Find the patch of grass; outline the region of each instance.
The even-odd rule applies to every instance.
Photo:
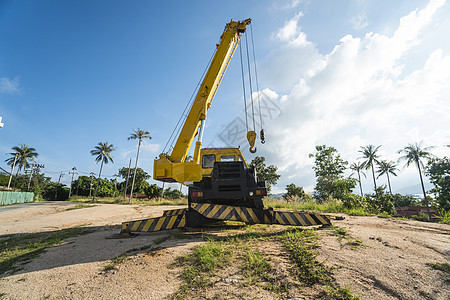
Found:
[[[193,238],[193,235],[187,234],[183,232],[177,232],[173,234],[173,237],[177,239],[188,239]]]
[[[357,207],[349,208],[343,205],[339,200],[333,199],[320,203],[317,202],[312,199],[308,199],[304,200],[287,202],[283,200],[271,198],[268,197],[264,199],[265,206],[275,208],[279,208],[291,210],[300,210],[317,211],[333,213],[346,213],[350,215],[357,216],[373,216],[373,214],[365,210],[361,207]]]
[[[419,214],[417,215],[412,215],[411,218],[418,221],[429,222],[430,220],[430,218],[428,214],[423,212],[419,212]]]
[[[107,271],[115,270],[118,264],[120,264],[124,262],[127,258],[127,256],[125,255],[120,255],[113,259],[109,264],[105,266],[102,270],[106,272]]]
[[[114,204],[126,205],[135,204],[141,204],[150,206],[173,205],[187,205],[188,203],[187,198],[177,198],[171,199],[159,198],[155,198],[146,200],[140,199],[132,199],[131,203],[129,203],[129,199],[123,199],[123,197],[97,197],[95,201],[92,201],[92,198],[90,197],[72,196],[69,201],[79,202],[86,203],[91,203]]]
[[[258,250],[254,251],[250,249],[246,252],[245,251],[244,260],[245,264],[243,270],[244,268],[244,273],[248,279],[248,284],[253,284],[266,276],[265,274],[271,270],[271,267],[269,263],[262,255]]]
[[[88,205],[80,203],[80,204],[75,205],[74,207],[70,207],[65,210],[67,211],[79,209],[93,207],[97,206],[95,205]]]
[[[311,286],[317,284],[322,286],[323,290],[322,294],[328,299],[359,299],[358,296],[353,296],[350,289],[346,287],[340,288],[332,277],[333,269],[318,260],[318,245],[319,235],[316,229],[304,230],[291,226],[280,227],[280,226],[253,225],[242,228],[237,234],[217,237],[206,236],[207,242],[200,246],[195,247],[192,254],[177,259],[173,266],[183,267],[181,277],[184,282],[174,297],[180,299],[201,297],[206,289],[213,289],[218,272],[222,268],[227,275],[228,268],[238,266],[243,280],[240,285],[260,288],[284,296],[292,284],[296,286],[301,285]],[[267,242],[278,244],[285,249],[293,268],[288,272],[296,277],[295,283],[278,274],[278,270],[271,265],[271,256],[263,253],[260,246]],[[334,231],[341,236],[347,237],[346,228],[335,228]],[[358,240],[352,243],[358,244]]]
[[[449,275],[450,275],[450,264],[446,263],[427,263],[427,265],[431,267],[433,269],[441,271],[445,274],[444,280],[446,283],[450,283],[450,276],[446,276]]]
[[[439,270],[447,274],[450,274],[450,264],[446,263],[428,263],[426,264],[432,268],[432,269]]]
[[[202,289],[210,285],[210,279],[216,269],[221,268],[229,262],[233,255],[232,249],[222,242],[210,239],[206,244],[200,245],[195,247],[193,253],[187,256],[180,257],[176,260],[175,265],[184,267],[181,277],[184,281],[184,283],[179,290],[176,295],[177,298],[181,299],[185,298],[189,291],[197,289]]]
[[[441,224],[445,224],[450,225],[450,211],[444,211],[442,208],[439,212],[440,218],[439,223]]]
[[[156,245],[158,245],[168,240],[169,238],[170,240],[170,236],[164,236],[159,238],[158,238],[153,241]]]
[[[307,285],[312,285],[316,283],[329,283],[333,280],[331,276],[333,268],[328,267],[317,260],[318,251],[316,249],[318,246],[318,236],[316,232],[312,230],[297,230],[295,231],[286,233],[281,239],[283,246],[290,254],[290,259],[293,263],[295,267],[293,272],[297,275],[298,279]]]
[[[261,282],[264,282],[263,289],[265,289],[274,292],[278,294],[286,292],[288,288],[286,284],[282,282],[275,276],[271,266],[267,259],[263,255],[259,250],[253,250],[249,247],[247,247],[243,254],[244,265],[243,270],[243,274],[247,281],[246,285],[254,286]]]
[[[351,289],[351,287],[347,286],[345,287],[337,287],[330,288],[329,292],[329,296],[333,299],[346,300],[357,300],[362,299],[360,295],[353,295],[353,293]]]
[[[64,239],[93,232],[95,230],[82,228],[70,228],[54,232],[48,232],[11,236],[0,241],[0,275],[10,270],[16,270],[15,266],[17,263],[31,260],[42,252],[47,248],[60,244]]]
[[[335,234],[339,236],[346,236],[347,234],[347,229],[342,227],[332,226],[330,227]]]
[[[377,215],[377,217],[382,218],[392,218],[392,216],[388,213],[384,211],[383,212]]]
[[[337,236],[338,241],[341,247],[341,248],[345,246],[346,245],[350,246],[352,249],[356,249],[360,247],[364,247],[365,246],[363,242],[359,239],[355,239],[348,235],[347,229],[342,227],[338,227],[333,225],[330,228],[333,235]],[[345,238],[346,242],[344,245],[342,242]]]

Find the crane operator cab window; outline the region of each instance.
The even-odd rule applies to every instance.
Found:
[[[235,160],[235,156],[233,155],[227,155],[225,156],[221,156],[221,162],[234,162]]]
[[[213,168],[216,160],[216,158],[215,154],[212,154],[208,155],[203,155],[202,158],[202,168]]]

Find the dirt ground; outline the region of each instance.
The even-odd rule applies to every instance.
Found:
[[[18,206],[13,209],[0,208],[0,238],[4,235],[53,231],[78,226],[96,229],[93,233],[67,239],[59,245],[50,248],[31,261],[23,265],[20,271],[4,273],[0,279],[0,299],[170,299],[179,288],[181,268],[170,266],[177,257],[188,254],[194,246],[202,243],[202,234],[215,229],[190,229],[193,238],[175,239],[176,230],[141,235],[130,239],[105,239],[118,231],[120,222],[162,215],[163,210],[177,208],[176,206],[158,206],[98,204],[98,206],[72,210],[65,210],[77,204],[62,202],[45,202]],[[334,225],[346,229],[350,240],[361,240],[363,245],[356,249],[348,245],[346,240],[340,240],[327,229],[319,230],[320,236],[319,259],[328,265],[336,267],[334,278],[341,287],[350,287],[354,294],[359,294],[364,299],[450,299],[450,286],[442,272],[431,268],[427,263],[450,263],[450,225],[371,217],[359,217],[345,216],[345,220],[335,221]],[[250,293],[239,293],[241,278],[235,274],[222,274],[223,278],[215,286],[215,297],[226,299],[242,298],[247,299],[276,299],[282,296],[254,288]],[[271,262],[275,266],[284,264],[282,250],[273,245],[261,244],[258,249],[273,257]],[[127,259],[110,272],[102,270],[115,258],[130,250],[141,247],[147,249],[134,251]],[[292,299],[310,299],[317,298],[313,291],[299,290]],[[212,296],[205,293],[198,298],[208,298]],[[159,243],[162,237],[168,238],[163,243]]]

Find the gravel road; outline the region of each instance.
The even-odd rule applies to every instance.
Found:
[[[94,207],[66,210],[77,204],[66,202],[47,202],[21,205],[12,208],[0,208],[1,227],[0,235],[19,234],[52,231],[78,226],[96,228],[93,233],[67,239],[62,244],[50,248],[31,261],[23,265],[21,270],[3,274],[0,280],[0,299],[159,299],[171,297],[180,285],[179,275],[181,270],[169,267],[177,256],[188,254],[193,247],[201,242],[200,238],[186,239],[171,238],[158,245],[154,242],[162,237],[169,237],[178,231],[142,234],[135,238],[112,240],[105,237],[120,231],[119,224],[124,221],[159,216],[163,210],[180,208],[176,206],[158,206],[98,204]],[[431,268],[426,263],[450,263],[450,226],[394,219],[386,219],[374,217],[346,217],[344,221],[335,221],[335,225],[345,229],[350,240],[360,240],[364,246],[355,249],[349,246],[347,242],[323,231],[320,241],[320,259],[336,268],[335,278],[341,286],[350,286],[355,294],[359,294],[365,299],[450,299],[450,284],[444,280],[445,275],[440,271]],[[102,271],[111,260],[129,250],[147,246],[146,251],[137,251],[117,268],[109,272]],[[221,298],[234,299],[232,295],[227,295],[226,284]],[[306,299],[314,298],[314,295],[298,295]]]

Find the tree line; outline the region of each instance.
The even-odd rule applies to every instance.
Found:
[[[19,189],[34,192],[37,197],[41,197],[47,200],[66,200],[69,196],[69,190],[73,191],[72,195],[86,196],[93,197],[94,202],[96,196],[107,197],[113,197],[121,195],[125,196],[129,196],[130,201],[134,194],[146,194],[149,198],[160,197],[174,198],[182,196],[181,190],[168,188],[163,192],[162,188],[154,184],[151,185],[146,181],[152,177],[142,169],[138,167],[138,163],[140,148],[145,139],[151,139],[150,132],[137,128],[129,135],[128,140],[138,140],[138,146],[134,168],[121,168],[115,178],[110,180],[101,178],[103,168],[104,164],[114,163],[114,158],[113,153],[116,149],[113,144],[106,142],[99,142],[90,153],[93,156],[96,163],[101,165],[96,179],[91,172],[91,176],[80,176],[72,182],[70,187],[66,188],[63,184],[52,182],[50,178],[36,172],[32,168],[29,175],[21,175],[20,171],[30,168],[39,155],[35,148],[22,144],[12,147],[13,152],[9,153],[10,157],[4,161],[11,166],[11,177],[0,173],[0,185]],[[116,181],[119,176],[124,180],[120,182]]]
[[[384,212],[391,214],[395,212],[394,205],[401,206],[419,205],[417,198],[392,193],[390,176],[397,176],[399,164],[403,162],[405,167],[415,166],[419,174],[420,185],[423,193],[422,203],[426,206],[429,214],[430,200],[433,207],[446,211],[450,211],[450,162],[448,157],[438,158],[429,151],[435,147],[423,147],[421,142],[408,145],[397,152],[400,156],[396,162],[389,160],[382,159],[379,154],[380,146],[369,145],[361,147],[359,152],[361,156],[348,167],[348,161],[343,160],[336,148],[323,145],[316,146],[315,152],[309,155],[314,161],[313,169],[316,177],[316,183],[312,197],[315,201],[322,202],[331,198],[340,200],[346,205],[350,207],[358,206],[367,208],[375,213]],[[292,183],[286,187],[285,199],[296,197],[301,199],[307,196],[302,187],[299,187]],[[362,182],[362,176],[366,177],[366,171],[368,171],[373,182],[373,193],[363,193]],[[429,177],[430,181],[435,187],[428,192],[434,195],[434,200],[427,194],[423,181],[424,175]],[[382,176],[386,176],[387,185],[377,185],[377,180]],[[346,178],[344,174],[348,169],[354,172]],[[359,195],[352,193],[358,184],[359,188]]]

